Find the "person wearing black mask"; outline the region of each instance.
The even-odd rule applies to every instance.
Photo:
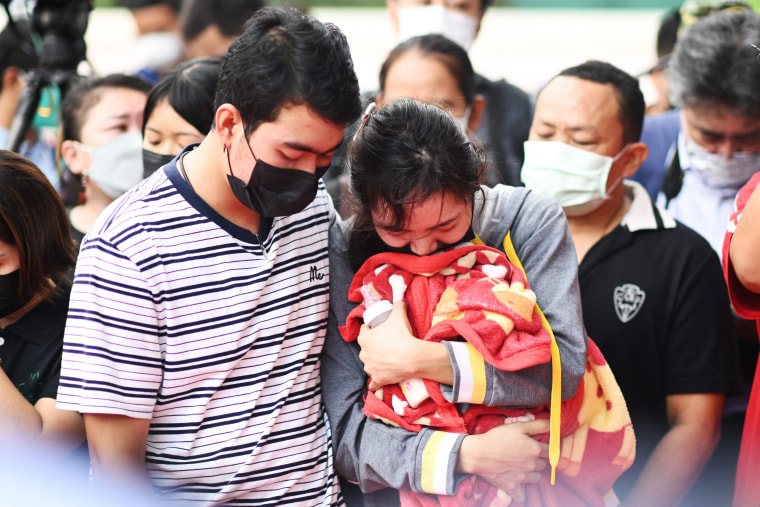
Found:
[[[225,56],[215,94],[212,127],[199,145],[185,147],[180,155],[106,209],[84,240],[78,258],[64,343],[62,374],[68,381],[58,391],[58,407],[84,414],[95,485],[133,474],[167,500],[205,504],[341,505],[342,497],[332,465],[333,455],[319,380],[319,357],[325,337],[329,302],[328,229],[336,214],[320,178],[342,140],[345,126],[361,114],[359,89],[346,38],[335,25],[325,24],[292,8],[266,7],[256,12]]]
[[[170,162],[188,145],[201,142],[212,126],[214,110],[213,101],[221,65],[221,58],[204,57],[187,61],[177,66],[165,75],[151,90],[148,96],[144,112],[143,135],[143,177],[147,178],[162,166]]]
[[[64,206],[57,192],[39,168],[25,158],[10,151],[0,150],[0,432],[4,438],[17,441],[31,439],[64,454],[71,452],[84,441],[85,433],[81,414],[56,409],[56,396],[59,380],[62,346],[68,306],[70,286],[69,278],[75,262],[75,251]]]

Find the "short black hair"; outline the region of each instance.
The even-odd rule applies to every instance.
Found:
[[[217,26],[221,34],[227,37],[237,37],[243,32],[246,21],[257,11],[266,5],[266,0],[185,0],[181,13],[182,36],[185,41],[190,41],[194,39],[210,26]]]
[[[212,126],[214,115],[214,97],[222,62],[221,58],[207,57],[200,57],[179,64],[161,78],[151,90],[147,98],[144,114],[143,133],[148,119],[158,103],[166,98],[171,107],[186,121],[202,134],[207,134]]]
[[[306,105],[318,115],[336,125],[344,126],[359,116],[361,109],[358,83],[346,38],[336,25],[322,22],[293,8],[281,7],[265,7],[257,12],[249,21],[243,34],[234,41],[225,57],[215,95],[215,109],[228,102],[239,110],[249,136],[261,123],[275,121],[283,105]]]
[[[558,76],[569,76],[601,84],[610,84],[614,87],[619,109],[618,116],[623,132],[623,144],[638,142],[641,135],[645,111],[645,102],[637,79],[628,73],[609,63],[595,60],[591,60],[582,64],[568,68],[559,73]]]
[[[384,92],[387,75],[395,62],[402,56],[411,51],[417,51],[425,56],[429,56],[438,60],[447,68],[454,79],[468,106],[472,104],[475,94],[475,74],[467,52],[459,45],[441,34],[428,34],[410,38],[402,42],[391,51],[383,63],[379,75],[380,91]]]

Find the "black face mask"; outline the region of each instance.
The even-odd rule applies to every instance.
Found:
[[[172,161],[177,155],[165,155],[142,149],[143,171],[143,178],[146,178],[152,174],[162,166]]]
[[[429,255],[437,254],[462,245],[463,243],[470,242],[476,238],[476,236],[471,226],[470,226],[462,238],[455,242],[451,243],[440,243],[436,251]],[[414,255],[419,257],[419,255],[413,252],[409,244],[408,244],[403,247],[392,247],[385,245],[386,251],[405,254]]]
[[[24,304],[19,301],[19,292],[20,274],[18,269],[10,273],[2,275],[0,275],[0,318],[3,318],[19,309]]]
[[[301,211],[315,199],[319,179],[325,174],[330,166],[317,167],[315,174],[300,170],[277,168],[255,157],[250,145],[246,142],[253,157],[256,161],[250,180],[247,184],[232,174],[228,149],[227,154],[230,173],[227,177],[231,188],[235,196],[243,205],[267,218],[292,215]]]

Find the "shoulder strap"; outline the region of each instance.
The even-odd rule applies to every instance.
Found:
[[[551,466],[551,485],[555,484],[556,469],[559,461],[560,451],[561,409],[562,402],[561,395],[562,391],[561,382],[561,358],[554,334],[549,323],[537,303],[534,310],[540,315],[544,328],[548,331],[551,338],[550,348],[552,367],[552,381],[550,407],[549,459]],[[511,240],[511,231],[508,231],[503,242],[503,247],[509,261],[523,272],[524,277],[530,283],[523,267],[517,255],[516,250]]]
[[[662,187],[661,189],[665,197],[665,208],[667,209],[671,200],[679,194],[681,190],[683,182],[683,171],[681,167],[678,147],[676,146],[673,158],[664,177]]]

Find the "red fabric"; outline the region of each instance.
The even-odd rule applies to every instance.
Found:
[[[754,379],[743,429],[740,453],[738,459],[733,507],[757,507],[760,503],[760,376],[756,373]],[[758,331],[760,335],[760,296],[744,288],[737,279],[729,258],[729,248],[734,229],[750,197],[760,182],[760,173],[756,173],[738,193],[735,200],[735,208],[730,218],[728,230],[724,241],[722,259],[724,273],[727,283],[732,304],[738,315],[744,318],[758,320]],[[760,361],[756,370],[760,372]]]
[[[501,251],[482,246],[473,245],[432,256],[422,257],[393,253],[379,254],[369,259],[356,274],[349,290],[349,300],[363,302],[362,286],[375,298],[392,300],[392,275],[407,285],[404,297],[413,334],[429,341],[466,340],[478,350],[487,362],[505,370],[517,370],[550,361],[550,335],[536,309],[535,298],[521,270],[513,267]],[[561,426],[562,448],[555,486],[550,485],[549,466],[541,482],[526,487],[526,506],[601,506],[614,481],[633,461],[635,445],[629,416],[622,395],[604,358],[594,343],[589,340],[587,370],[574,397],[562,403]],[[406,400],[400,385],[390,385],[366,396],[364,411],[366,415],[416,432],[427,426],[447,432],[479,434],[505,422],[505,418],[530,415],[536,418],[549,418],[548,406],[517,410],[475,405],[460,413],[460,407],[445,400],[437,383],[425,380],[430,397],[416,408],[405,406],[402,417],[393,410],[392,399]],[[450,497],[401,492],[402,505],[422,506],[475,505],[515,505],[504,493],[477,476],[471,476],[461,483],[455,495]],[[364,310],[362,303],[352,311],[340,332],[348,342],[357,338]],[[487,275],[500,271],[504,276],[498,279]],[[549,433],[535,437],[548,442]]]

